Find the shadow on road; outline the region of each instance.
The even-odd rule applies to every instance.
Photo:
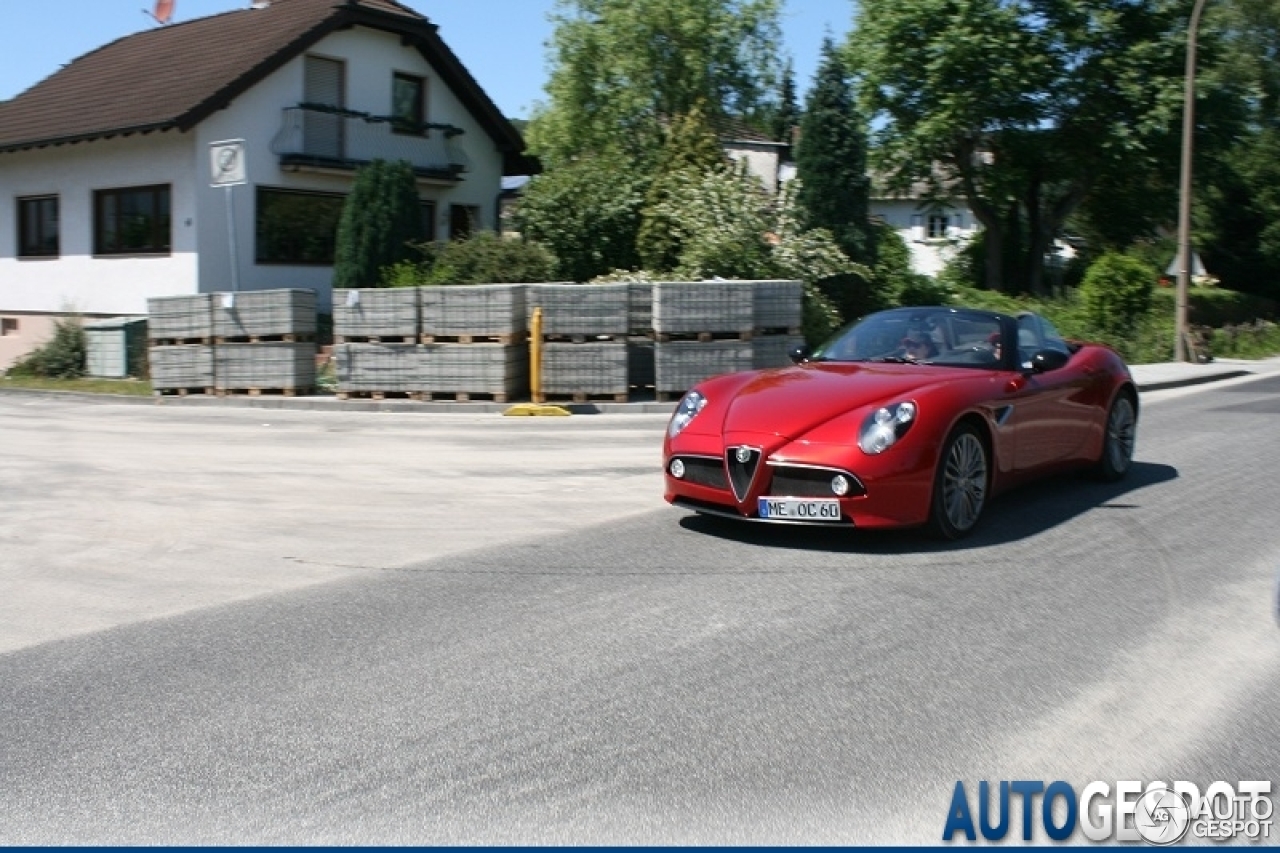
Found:
[[[890,554],[960,550],[1005,544],[1036,535],[1099,507],[1124,511],[1136,508],[1141,504],[1122,500],[1147,487],[1173,481],[1179,476],[1177,470],[1169,465],[1135,462],[1124,481],[1108,484],[1092,480],[1081,474],[1067,474],[1050,478],[1004,493],[989,504],[977,529],[967,538],[953,543],[931,539],[923,529],[884,531],[843,529],[739,522],[713,516],[691,515],[681,519],[680,525],[689,531],[746,544],[814,551]]]

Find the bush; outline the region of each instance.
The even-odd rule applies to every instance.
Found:
[[[1280,317],[1280,308],[1275,301],[1252,294],[1239,292],[1217,287],[1191,287],[1188,291],[1188,312],[1189,322],[1196,325],[1218,327],[1251,323],[1259,319],[1275,320]],[[1152,311],[1174,315],[1176,302],[1176,287],[1158,287],[1153,294]]]
[[[421,263],[403,262],[383,268],[381,285],[391,287],[427,284],[464,284],[537,282],[551,280],[557,263],[550,252],[540,244],[520,239],[504,238],[490,231],[479,231],[462,240],[422,244],[415,247],[423,256]]]
[[[1134,330],[1151,308],[1153,284],[1157,279],[1158,272],[1136,258],[1109,251],[1100,257],[1089,267],[1079,290],[1087,318],[1093,327],[1106,333],[1121,334]]]
[[[1239,358],[1257,358],[1270,356],[1280,352],[1280,325],[1262,320],[1249,324],[1235,325],[1213,330],[1210,335],[1210,352],[1216,357]]]
[[[87,336],[79,319],[71,318],[56,321],[54,335],[52,339],[13,364],[8,371],[11,375],[48,378],[72,379],[84,376],[87,368]]]
[[[516,215],[517,227],[524,236],[548,247],[557,261],[554,278],[571,281],[586,281],[615,269],[632,269],[641,266],[636,244],[649,178],[638,171],[635,165],[619,157],[587,156],[570,164],[533,177],[525,188]]]

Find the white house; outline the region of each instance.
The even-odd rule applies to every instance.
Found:
[[[375,158],[410,161],[418,177],[424,239],[444,239],[497,224],[501,178],[507,173],[527,173],[520,136],[440,38],[435,24],[394,0],[246,0],[243,9],[141,32],[84,55],[0,107],[0,370],[48,337],[54,319],[68,314],[95,317],[145,314],[149,297],[240,289],[311,288],[329,305],[335,224],[357,167]]]
[[[962,196],[949,197],[944,200],[930,199],[920,192],[896,194],[878,188],[873,176],[873,192],[868,205],[869,214],[890,226],[900,235],[910,250],[911,264],[914,272],[930,276],[937,276],[967,242],[974,238],[981,229],[980,224]]]

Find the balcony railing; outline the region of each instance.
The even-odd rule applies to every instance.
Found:
[[[464,132],[460,128],[441,124],[407,125],[401,120],[331,107],[304,104],[284,109],[282,126],[271,143],[271,151],[280,157],[281,166],[353,170],[376,159],[409,162],[419,177],[460,181],[464,173],[470,170],[470,161],[454,140]]]

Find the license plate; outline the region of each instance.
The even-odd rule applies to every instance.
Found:
[[[783,498],[760,497],[758,501],[758,514],[761,519],[776,520],[811,521],[837,522],[841,520],[839,501],[830,499],[814,499],[810,500]]]

